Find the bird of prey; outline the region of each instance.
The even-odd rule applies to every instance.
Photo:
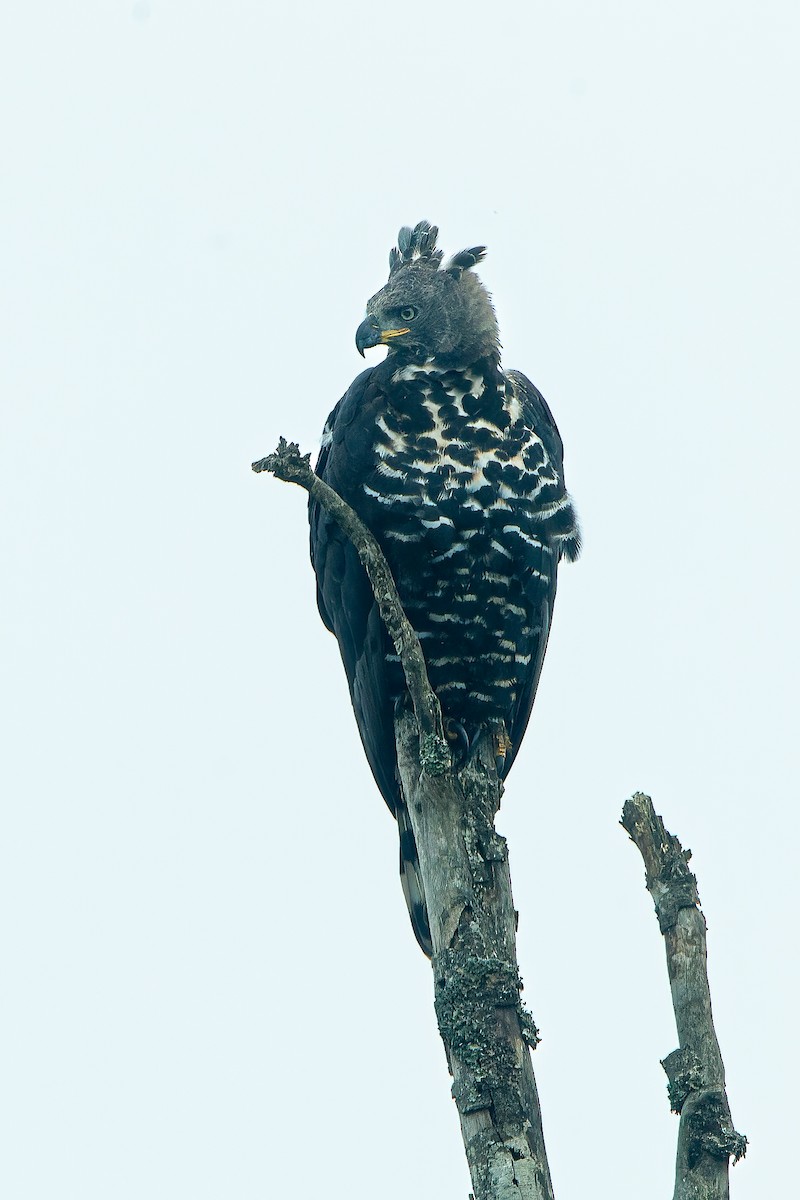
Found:
[[[462,762],[484,728],[505,725],[495,744],[500,775],[509,772],[528,723],[545,653],[553,608],[559,559],[574,560],[580,549],[580,536],[574,508],[564,483],[562,442],[548,405],[536,387],[521,373],[502,369],[498,326],[491,298],[473,269],[485,256],[485,246],[472,247],[444,262],[436,227],[425,221],[399,231],[397,246],[391,250],[389,282],[370,299],[356,334],[357,351],[387,345],[388,357],[357,376],[325,424],[316,473],[350,504],[379,541],[393,574],[403,607],[421,642],[432,687],[441,702],[447,735]],[[397,774],[394,716],[406,693],[404,677],[356,551],[332,518],[314,502],[310,503],[311,549],[321,618],[338,640],[360,735],[374,778],[399,825],[401,878],[417,940],[426,955],[433,951],[414,841]]]

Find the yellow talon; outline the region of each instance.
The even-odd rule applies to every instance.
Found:
[[[498,774],[502,776],[507,755],[512,748],[512,744],[510,739],[504,730],[494,733],[494,751],[495,763]]]

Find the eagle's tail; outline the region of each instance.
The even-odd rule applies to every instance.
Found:
[[[433,953],[432,942],[423,883],[420,873],[417,849],[405,801],[401,800],[396,809],[400,843],[400,870],[401,884],[416,938],[423,952],[430,958]]]

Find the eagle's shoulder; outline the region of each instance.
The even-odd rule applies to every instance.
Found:
[[[521,371],[511,370],[505,373],[514,385],[523,407],[523,415],[526,425],[533,430],[542,441],[549,458],[560,475],[563,471],[563,443],[556,423],[548,404],[539,389]]]
[[[564,474],[564,460],[563,443],[556,423],[548,404],[539,389],[520,371],[507,371],[507,378],[511,380],[522,404],[524,422],[542,443],[555,477],[555,492],[548,507],[547,530],[558,546],[560,557],[572,562],[579,556],[581,548],[581,532],[573,502],[567,490]]]
[[[315,473],[352,506],[361,480],[371,458],[375,418],[382,402],[381,372],[379,364],[360,373],[331,412],[324,426]],[[341,631],[334,628],[334,609],[341,607],[339,592],[345,576],[353,576],[360,581],[356,551],[336,522],[317,502],[309,498],[309,511],[311,560],[318,580],[318,605],[324,623],[340,637]],[[362,598],[365,605],[370,605],[371,593],[368,586]]]
[[[360,372],[330,414],[323,429],[320,452],[315,468],[316,473],[327,482],[345,499],[349,499],[350,485],[366,469],[373,450],[375,421],[385,402],[385,371],[381,370],[383,363]]]

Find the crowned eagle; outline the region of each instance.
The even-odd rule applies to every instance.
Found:
[[[315,472],[353,507],[378,540],[392,571],[403,607],[419,638],[432,687],[437,694],[457,760],[468,754],[486,725],[506,729],[497,742],[498,768],[504,776],[512,765],[530,717],[550,630],[559,560],[576,558],[581,541],[574,508],[564,482],[562,441],[543,395],[522,373],[502,369],[498,325],[490,297],[473,268],[485,257],[485,246],[464,250],[445,262],[437,244],[438,229],[425,221],[402,229],[390,256],[389,282],[370,299],[356,334],[357,351],[387,345],[387,358],[359,374],[327,420]],[[329,514],[310,502],[311,548],[321,618],[338,640],[361,739],[377,785],[399,824],[401,878],[415,933],[422,949],[431,955],[430,932],[413,837],[397,774],[394,717],[406,697],[405,679],[356,550]]]

